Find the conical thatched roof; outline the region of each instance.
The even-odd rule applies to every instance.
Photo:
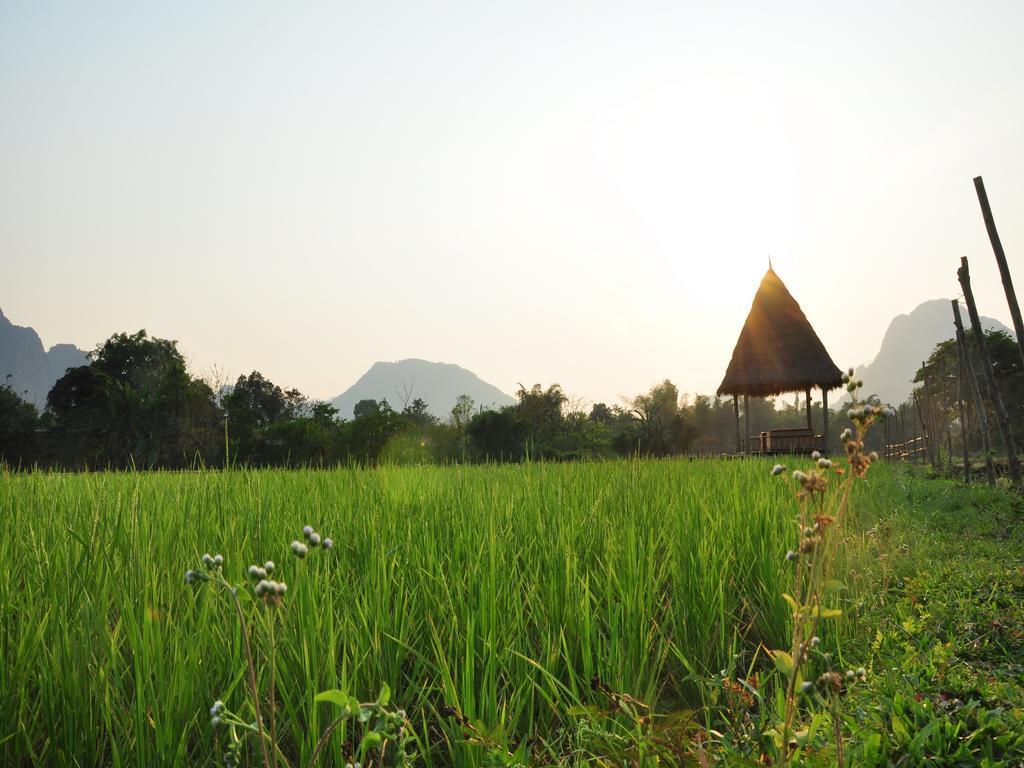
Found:
[[[841,372],[831,358],[798,304],[770,266],[758,289],[734,350],[725,376],[718,390],[718,394],[744,394],[754,396],[770,396],[817,387],[828,390],[841,386]]]

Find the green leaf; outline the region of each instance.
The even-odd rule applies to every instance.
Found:
[[[823,608],[819,607],[815,613],[822,619],[828,619],[841,617],[843,613],[842,609],[832,608]]]
[[[792,676],[794,669],[794,665],[793,660],[790,654],[784,651],[778,650],[772,650],[770,653],[774,659],[777,668],[788,678]]]
[[[824,592],[827,594],[833,594],[845,590],[846,586],[843,582],[833,579],[828,579],[824,585]]]
[[[378,696],[377,704],[382,707],[386,707],[390,701],[391,697],[391,690],[387,683],[384,683]]]
[[[366,751],[379,745],[382,741],[383,737],[378,731],[369,731],[364,736],[359,747],[361,754],[365,755]]]
[[[330,689],[318,693],[314,698],[314,702],[321,702],[330,703],[343,709],[348,707],[349,698],[347,694],[337,689]]]
[[[931,738],[932,734],[942,726],[942,721],[938,719],[934,719],[922,728],[912,740],[908,751],[912,754],[920,753],[925,746],[927,741]]]

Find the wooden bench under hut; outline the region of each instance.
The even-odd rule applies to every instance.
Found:
[[[717,392],[718,396],[733,395],[736,421],[737,453],[763,454],[828,452],[828,391],[842,386],[842,374],[831,358],[798,304],[770,266],[760,284],[732,355],[726,374]],[[750,397],[769,397],[791,392],[805,392],[807,408],[807,427],[798,429],[772,429],[751,435],[748,404]],[[815,432],[811,416],[811,390],[816,387],[822,391],[823,421],[821,434]],[[744,429],[746,440],[741,439],[739,405],[739,395],[743,395]]]

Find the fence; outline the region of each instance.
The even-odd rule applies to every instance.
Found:
[[[884,449],[884,458],[888,460],[911,461],[924,461],[927,456],[927,448],[925,439],[922,435],[902,443],[886,443]]]

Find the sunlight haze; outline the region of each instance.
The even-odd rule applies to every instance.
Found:
[[[510,394],[521,384],[559,382],[572,397],[617,403],[668,377],[684,392],[715,392],[769,258],[840,367],[870,362],[891,319],[928,299],[956,297],[959,258],[968,255],[981,313],[1011,323],[971,179],[982,174],[1018,289],[1024,284],[1024,45],[1024,5],[1017,3],[864,3],[733,4],[731,12],[688,3],[301,3],[51,4],[6,2],[0,5],[0,306],[12,322],[36,328],[47,346],[65,341],[90,349],[114,332],[139,330],[177,340],[197,373],[217,367],[231,378],[254,370],[316,398],[336,397],[376,361],[414,357],[460,364]]]

